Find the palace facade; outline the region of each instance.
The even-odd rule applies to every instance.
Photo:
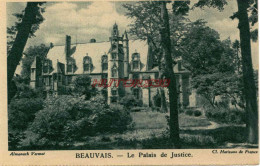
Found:
[[[66,93],[67,89],[73,86],[73,80],[79,75],[90,75],[92,79],[102,80],[103,79],[139,79],[143,80],[152,79],[158,79],[159,75],[159,71],[158,67],[154,67],[153,61],[154,62],[151,49],[146,41],[136,40],[129,40],[126,31],[120,36],[117,24],[115,24],[112,29],[111,36],[108,42],[96,42],[96,39],[91,39],[89,43],[81,44],[71,44],[71,36],[66,36],[65,45],[56,45],[51,44],[48,52],[44,61],[42,62],[35,59],[31,67],[31,80],[30,84],[33,88],[44,87],[47,94],[53,94],[58,95]],[[117,102],[121,98],[127,94],[133,94],[137,99],[141,99],[143,103],[152,106],[153,98],[158,92],[158,88],[152,87],[143,88],[137,86],[135,87],[125,87],[121,84],[118,86],[113,86],[107,87],[107,97],[108,103]],[[192,95],[190,88],[190,72],[183,67],[180,60],[173,68],[177,81],[179,96],[179,103],[185,107],[190,106],[190,99]],[[105,87],[96,87],[101,91]],[[168,92],[166,88],[166,97]]]

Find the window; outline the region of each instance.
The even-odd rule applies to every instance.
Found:
[[[114,61],[117,57],[117,54],[116,53],[112,53],[112,58]]]
[[[49,77],[45,77],[44,80],[44,84],[47,86],[49,86]]]
[[[138,69],[139,63],[138,65],[138,61],[134,61],[133,64],[133,69]]]
[[[92,64],[92,60],[89,56],[85,56],[83,60],[83,68],[84,72],[91,72]]]
[[[58,81],[61,82],[62,80],[62,76],[60,75],[58,75]]]
[[[67,76],[67,83],[70,84],[72,83],[72,76]]]
[[[90,71],[90,64],[84,64],[84,71]]]
[[[108,59],[107,55],[103,55],[102,58],[102,71],[104,71],[108,69]]]
[[[113,96],[117,95],[117,90],[111,90],[111,92]]]
[[[49,72],[48,68],[49,70],[49,65],[48,61],[45,61],[43,67],[43,73],[48,73]]]
[[[72,73],[74,72],[75,60],[73,59],[69,59],[67,65],[67,72]]]
[[[35,80],[35,73],[36,69],[34,68],[32,68],[31,71],[31,80]]]
[[[50,75],[49,80],[49,85],[52,86],[52,77]]]
[[[139,89],[134,89],[133,91],[133,95],[138,99],[139,99]]]
[[[117,77],[117,69],[116,68],[112,68],[112,77]]]
[[[133,76],[133,78],[134,80],[139,79],[139,74],[138,73],[134,73]]]
[[[132,65],[134,71],[135,70],[136,70],[140,68],[140,64],[139,66],[140,62],[140,54],[139,53],[136,53],[132,54],[132,61],[133,67]]]

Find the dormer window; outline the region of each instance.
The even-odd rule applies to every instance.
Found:
[[[140,69],[140,55],[138,53],[134,53],[133,55],[132,53],[132,66],[133,70],[137,70]]]
[[[83,66],[84,72],[91,72],[92,68],[93,64],[92,66],[92,60],[89,56],[85,56],[83,60]]]
[[[117,54],[116,53],[112,53],[112,58],[114,61],[117,57]]]
[[[139,62],[137,61],[133,61],[133,69],[138,69],[139,67]]]
[[[112,76],[113,77],[117,77],[117,69],[115,65],[111,70]]]
[[[69,59],[67,63],[67,72],[70,73],[74,73],[75,64],[75,60],[73,59]]]
[[[108,59],[107,55],[103,55],[102,58],[102,71],[106,71],[108,68]]]
[[[50,60],[46,59],[43,63],[43,73],[46,74],[50,73],[51,66],[50,65]]]

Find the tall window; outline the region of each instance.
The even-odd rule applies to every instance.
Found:
[[[102,71],[106,71],[108,68],[108,59],[107,55],[103,55],[102,58]]]
[[[137,61],[133,61],[133,69],[138,69],[138,66],[139,62]]]
[[[92,60],[89,56],[85,56],[83,60],[83,66],[84,72],[91,72],[92,66]]]
[[[45,60],[43,64],[43,73],[45,74],[49,73],[49,61],[47,60]]]
[[[112,69],[112,77],[117,77],[117,70],[115,65]]]
[[[73,59],[69,59],[67,65],[67,72],[72,73],[74,72],[75,62],[75,60]]]
[[[114,61],[117,57],[117,54],[116,53],[112,53],[112,58]]]
[[[31,80],[35,80],[36,78],[35,77],[35,73],[36,69],[34,68],[32,68],[31,71]]]
[[[139,98],[139,89],[133,89],[133,94],[138,100]]]
[[[140,68],[140,57],[139,53],[135,53],[133,54],[132,55],[132,63],[133,67],[132,65],[134,71],[135,70],[136,70]]]
[[[67,77],[67,83],[68,85],[72,83],[72,77],[73,76],[69,75]]]

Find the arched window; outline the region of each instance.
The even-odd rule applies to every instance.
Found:
[[[115,65],[114,65],[112,69],[111,70],[111,74],[112,72],[111,76],[113,77],[117,77],[117,69]]]
[[[83,60],[83,66],[84,72],[91,72],[92,68],[93,64],[92,66],[92,60],[89,56],[85,56]]]
[[[133,70],[137,70],[140,69],[140,55],[138,53],[134,53],[133,55],[132,53],[132,60]]]
[[[106,71],[108,68],[108,59],[107,55],[103,55],[102,58],[102,71]]]

